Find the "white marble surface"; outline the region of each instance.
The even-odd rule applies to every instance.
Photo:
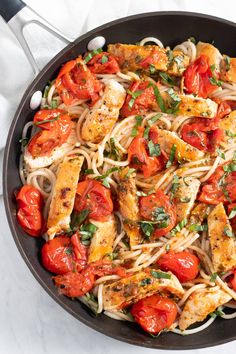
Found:
[[[157,353],[153,350],[133,346],[113,340],[86,327],[67,313],[49,297],[36,281],[24,263],[16,248],[6,221],[2,197],[0,197],[0,234],[1,238],[0,255],[0,278],[1,282],[0,293],[0,354],[91,354],[116,354],[120,353],[127,354]],[[236,0],[225,0],[224,2],[216,0],[106,0],[87,0],[83,2],[79,0],[28,0],[27,2],[33,8],[68,35],[75,37],[89,29],[119,17],[136,13],[161,10],[178,10],[202,12],[226,18],[236,22]],[[0,70],[1,74],[0,87],[0,115],[1,119],[0,142],[0,148],[4,147],[7,129],[20,98],[29,81],[32,77],[32,73],[20,48],[4,22],[0,18]],[[47,36],[43,39],[39,33],[37,38],[41,38],[40,43],[31,42],[37,58],[41,66],[62,46],[58,43],[54,43],[53,48]],[[221,353],[225,351],[229,354],[235,353],[236,345],[234,341],[225,345],[201,350],[188,351],[188,353],[201,354]]]

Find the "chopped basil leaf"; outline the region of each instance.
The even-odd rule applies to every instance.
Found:
[[[84,59],[85,64],[86,64],[96,55],[101,53],[102,52],[103,52],[102,48],[97,48],[99,49],[94,50],[87,55]]]
[[[127,172],[125,177],[127,178],[131,176],[131,174],[135,172],[137,170],[133,168],[129,168],[128,172]]]
[[[132,108],[135,102],[136,98],[140,96],[142,94],[143,90],[138,90],[134,92],[131,92],[128,88],[127,93],[131,96],[131,100],[130,98],[128,105],[130,109]]]
[[[82,172],[85,174],[94,174],[94,173],[93,169],[86,169]]]
[[[170,218],[169,214],[166,213],[164,208],[162,207],[156,207],[152,212],[152,221],[153,219],[156,223],[157,225],[157,228],[160,228],[167,227],[169,223]]]
[[[170,50],[167,50],[166,55],[167,53],[168,61],[168,65],[170,65],[173,61],[174,58],[172,50],[168,49]]]
[[[138,127],[141,126],[143,118],[143,117],[139,115],[135,117],[136,123],[131,132],[131,137],[135,137],[137,135],[138,131]]]
[[[172,184],[170,190],[170,192],[172,197],[172,199],[177,190],[180,184],[179,181],[179,177],[176,175],[174,175]]]
[[[70,228],[69,232],[75,232],[79,227],[85,220],[88,216],[90,212],[91,211],[87,209],[85,209],[80,212],[80,213],[73,212],[71,216]]]
[[[192,224],[189,226],[189,230],[192,231],[207,231],[208,229],[207,224],[199,225],[201,224]]]
[[[216,70],[216,65],[214,64],[210,66],[211,73],[214,74],[215,68]]]
[[[177,224],[175,228],[171,230],[171,234],[176,234],[176,233],[181,231],[187,224],[187,219],[185,218]]]
[[[57,100],[53,99],[51,103],[51,107],[54,109],[58,107],[58,105]]]
[[[171,279],[171,274],[164,272],[152,270],[150,272],[154,278],[159,279]]]
[[[177,148],[176,144],[173,144],[170,152],[169,160],[167,161],[166,168],[169,168],[172,164],[174,160],[175,157],[175,153]]]
[[[108,61],[108,57],[105,55],[103,55],[101,60],[102,64],[109,62]]]
[[[215,282],[218,275],[217,273],[212,273],[210,280],[210,282]]]
[[[36,125],[40,125],[46,123],[50,123],[55,121],[59,119],[60,115],[59,113],[55,118],[50,119],[36,122],[33,123]]]
[[[147,127],[144,132],[143,134],[143,138],[147,140],[148,140],[149,136],[150,127]]]
[[[151,83],[148,85],[154,88],[153,89],[157,103],[162,112],[166,112],[166,109],[164,101],[157,86]]]
[[[118,254],[117,252],[113,252],[112,253],[108,253],[105,255],[111,259],[109,260],[115,260],[117,258]]]
[[[121,169],[118,167],[113,167],[109,169],[108,169],[104,175],[100,175],[96,177],[97,180],[101,179],[105,179],[107,177],[112,173],[116,171],[118,171]]]
[[[166,244],[165,249],[167,252],[170,251],[170,244]]]
[[[30,139],[26,137],[19,140],[19,141],[22,145],[24,147],[28,144],[29,140]]]
[[[150,156],[160,156],[161,152],[160,145],[158,144],[154,144],[152,140],[151,139],[148,143],[148,147]]]
[[[231,132],[230,130],[225,130],[226,135],[233,138],[236,137],[236,134]]]
[[[235,150],[233,156],[232,160],[235,162],[236,160],[236,152]]]
[[[159,72],[159,76],[160,76],[163,83],[168,85],[173,86],[175,85],[175,81],[173,80],[171,76],[164,72]]]
[[[120,161],[121,157],[120,156],[119,150],[117,148],[115,144],[115,139],[113,138],[111,138],[109,142],[109,145],[110,151],[108,155],[109,157],[110,158],[116,161]]]
[[[145,286],[149,284],[151,284],[152,280],[151,282],[151,278],[144,278],[141,282],[140,280],[139,286]]]
[[[150,238],[154,230],[154,228],[152,224],[153,223],[147,222],[141,222],[140,225],[141,229],[145,236],[145,237]]]
[[[222,82],[219,80],[218,80],[214,77],[210,77],[209,80],[211,83],[213,85],[221,87],[222,86]]]
[[[217,309],[219,310],[216,310],[208,315],[212,316],[210,317],[216,318],[218,316],[220,317],[226,314],[221,310]]]
[[[155,66],[152,64],[149,65],[149,70],[151,74],[154,74],[156,70]]]
[[[226,172],[230,173],[236,171],[236,165],[235,163],[231,163],[227,165],[223,165],[223,170]]]
[[[196,40],[195,37],[192,36],[188,39],[194,44],[196,44]]]
[[[189,197],[182,197],[184,198],[180,198],[180,202],[185,203],[186,203],[190,202],[191,198]]]
[[[106,179],[108,178],[104,178],[102,184],[104,186],[107,188],[110,188],[110,185],[108,180]]]
[[[218,155],[219,156],[223,159],[225,160],[225,155],[220,148],[217,148],[216,151]]]
[[[226,66],[226,71],[229,71],[230,69],[230,57],[226,55],[225,54],[224,59],[226,65],[225,68]]]
[[[158,113],[150,119],[148,120],[148,124],[151,125],[153,125],[162,115],[162,113]]]
[[[171,98],[172,100],[170,104],[170,106],[166,111],[167,113],[172,114],[176,113],[178,109],[181,102],[181,99],[180,98],[175,91],[171,88],[167,91],[167,92]]]
[[[87,245],[89,244],[92,237],[96,231],[98,227],[91,223],[87,223],[89,224],[85,224],[80,227],[81,240],[82,244]]]
[[[231,211],[228,218],[231,219],[235,217],[236,215],[236,207],[234,207]]]
[[[225,225],[223,232],[225,236],[230,237],[234,237],[234,233],[226,226]]]
[[[184,178],[183,176],[183,181],[186,186],[190,186],[189,185],[186,181],[186,180],[188,177],[189,176],[185,176]]]
[[[147,196],[154,193],[155,191],[156,190],[152,189],[147,193],[142,192],[144,191],[138,191],[137,190],[136,195],[140,197],[143,196]]]

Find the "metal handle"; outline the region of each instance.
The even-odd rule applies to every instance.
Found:
[[[40,71],[26,40],[23,31],[26,26],[32,23],[34,23],[42,27],[67,44],[74,41],[62,33],[39,15],[22,1],[18,0],[0,0],[0,14],[8,24],[10,28],[18,40],[28,59],[31,65],[35,75],[37,75]]]

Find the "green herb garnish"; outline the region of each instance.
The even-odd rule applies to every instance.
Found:
[[[154,228],[152,224],[153,223],[148,222],[150,223],[146,222],[141,222],[140,225],[141,229],[145,236],[145,237],[150,238],[154,230]]]
[[[140,280],[139,286],[145,286],[152,283],[151,278],[144,278],[141,282]]]
[[[164,272],[152,270],[150,272],[154,278],[159,279],[171,279],[171,274]]]
[[[164,72],[159,72],[159,76],[160,76],[163,83],[168,85],[173,86],[175,85],[175,83],[172,77],[166,73]]]
[[[103,52],[102,48],[98,48],[98,49],[91,51],[84,59],[85,64],[86,64],[96,55],[101,53],[102,52]]]
[[[215,282],[218,275],[217,273],[212,273],[211,277],[210,278],[210,282]]]
[[[166,168],[169,168],[172,164],[174,160],[175,157],[175,153],[177,148],[176,144],[173,144],[170,152],[169,160],[167,161]]]
[[[161,152],[161,149],[159,144],[154,144],[152,140],[151,139],[148,143],[149,155],[152,156],[160,156]]]
[[[231,238],[232,237],[234,237],[234,233],[228,228],[230,227],[225,226],[223,231],[224,235]]]
[[[129,168],[129,169],[125,176],[127,178],[129,178],[131,175],[133,173],[137,170],[133,168]]]
[[[22,145],[24,147],[28,144],[29,140],[30,139],[26,137],[19,140],[19,141]]]
[[[231,132],[230,130],[225,130],[226,135],[232,138],[236,137],[236,134]]]
[[[191,37],[187,39],[189,40],[194,44],[196,44],[196,40],[195,37],[191,36]]]
[[[90,212],[91,211],[87,209],[83,209],[80,213],[73,212],[71,216],[70,228],[69,232],[73,232],[77,231],[79,227],[85,220],[88,216]]]
[[[177,224],[176,227],[171,230],[171,234],[176,234],[176,233],[181,231],[187,224],[187,219],[185,218]]]
[[[135,102],[136,98],[140,96],[143,92],[143,90],[138,90],[134,92],[131,92],[128,88],[127,93],[131,96],[131,100],[130,98],[128,105],[130,109],[132,108]]]
[[[189,226],[189,230],[192,231],[207,231],[208,229],[207,224],[199,225],[201,224],[192,224]]]
[[[82,172],[87,175],[90,174],[94,174],[94,173],[93,169],[86,169]]]
[[[91,223],[89,223],[81,226],[79,231],[81,236],[81,240],[82,244],[87,245],[89,244],[92,237],[96,231],[98,227]]]
[[[218,155],[219,156],[223,159],[225,160],[225,156],[224,152],[221,152],[223,151],[219,148],[217,148],[216,151]]]
[[[149,70],[150,74],[154,74],[156,70],[155,66],[152,64],[149,65]]]
[[[236,207],[234,207],[231,211],[228,218],[231,219],[235,217],[236,215]]]
[[[209,80],[211,83],[213,85],[221,87],[222,86],[222,82],[219,80],[218,80],[214,77],[210,77]]]
[[[224,56],[225,66],[226,64],[225,68],[226,66],[226,71],[229,71],[230,69],[230,57],[226,55]]]
[[[102,64],[104,64],[108,62],[108,57],[105,55],[103,55],[101,60]]]
[[[235,163],[231,163],[227,165],[223,165],[223,170],[228,173],[235,172],[236,170],[236,165]]]
[[[143,117],[139,115],[135,117],[136,123],[131,132],[131,137],[135,137],[137,135],[138,131],[138,127],[141,126],[143,118]]]

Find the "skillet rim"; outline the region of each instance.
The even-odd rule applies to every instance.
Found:
[[[37,281],[39,282],[42,287],[51,297],[58,304],[75,318],[90,328],[111,338],[127,343],[146,348],[168,350],[184,350],[205,348],[223,344],[236,340],[236,332],[233,337],[225,339],[219,339],[213,343],[202,345],[193,344],[176,348],[174,345],[161,345],[156,341],[153,347],[152,342],[146,343],[137,343],[135,339],[124,337],[119,334],[113,334],[107,333],[100,327],[95,324],[92,317],[88,320],[75,311],[63,301],[63,297],[57,297],[55,293],[49,288],[43,279],[34,268],[20,243],[16,228],[13,220],[15,216],[12,215],[10,204],[10,197],[7,193],[8,187],[8,167],[9,154],[16,128],[20,115],[19,115],[27,100],[30,92],[34,86],[37,86],[38,82],[43,78],[48,70],[57,60],[80,42],[93,34],[117,24],[123,24],[135,19],[140,19],[152,16],[177,16],[196,17],[216,21],[229,26],[236,28],[236,23],[219,17],[201,13],[182,11],[156,11],[137,14],[117,19],[104,24],[89,31],[75,39],[72,43],[70,43],[48,62],[28,86],[23,95],[18,106],[11,124],[9,130],[4,151],[3,170],[2,176],[3,178],[3,194],[5,210],[9,227],[15,243],[24,261]]]

